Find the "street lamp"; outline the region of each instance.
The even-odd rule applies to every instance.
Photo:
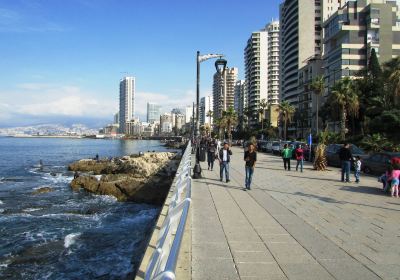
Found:
[[[199,161],[200,152],[199,149],[200,149],[199,144],[199,115],[200,93],[200,63],[213,58],[218,58],[218,56],[220,61],[224,55],[220,54],[212,54],[200,55],[200,51],[197,51],[197,55],[196,59],[197,67],[196,89],[196,123],[195,134],[194,138],[196,139],[196,163],[193,170],[194,175],[193,178],[200,178],[201,176],[201,169]]]

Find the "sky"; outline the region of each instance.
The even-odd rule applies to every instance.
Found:
[[[239,78],[243,78],[244,65],[243,50],[251,32],[262,29],[272,19],[278,19],[280,0],[147,0],[0,0],[0,127],[7,127],[51,123],[69,124],[82,123],[92,127],[99,127],[111,122],[118,109],[119,81],[123,76],[134,76],[136,80],[136,115],[145,122],[147,101],[161,104],[165,113],[176,107],[185,107],[195,101],[196,77],[196,51],[203,53],[223,53],[230,67],[239,67]],[[211,95],[212,76],[215,71],[213,60],[201,63],[201,75],[200,96]]]

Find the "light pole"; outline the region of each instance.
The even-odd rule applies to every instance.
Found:
[[[224,56],[221,54],[212,54],[200,55],[200,51],[197,51],[196,62],[197,69],[196,82],[196,124],[194,136],[195,140],[196,148],[196,163],[193,170],[194,175],[193,178],[200,178],[201,176],[201,169],[199,160],[200,154],[199,148],[200,150],[199,141],[200,143],[199,134],[200,136],[199,129],[199,115],[200,93],[200,63],[213,58],[220,58]]]
[[[226,78],[225,76],[227,61],[221,57],[215,61],[215,67],[218,74],[220,74],[220,77],[221,95],[223,102],[223,111],[227,110],[226,109],[226,94],[223,93],[226,91]]]

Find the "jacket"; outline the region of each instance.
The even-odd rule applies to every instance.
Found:
[[[223,159],[223,150],[224,150],[222,147],[219,151],[218,157],[221,162]],[[227,154],[227,162],[230,162],[230,156],[232,155],[232,151],[230,149],[226,150],[228,151]]]
[[[342,161],[352,161],[352,154],[349,148],[345,148],[344,147],[340,148],[340,149],[338,153],[339,157],[339,159]]]

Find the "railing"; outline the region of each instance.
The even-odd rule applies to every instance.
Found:
[[[161,227],[155,251],[154,251],[146,270],[145,277],[146,280],[170,280],[175,279],[175,270],[187,219],[191,200],[191,146],[189,142],[182,157],[176,176],[176,179],[174,192],[171,197],[167,215]]]

